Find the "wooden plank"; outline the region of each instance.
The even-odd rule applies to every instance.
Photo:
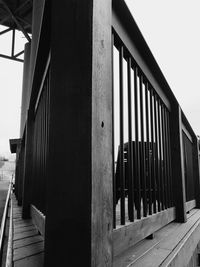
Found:
[[[33,221],[33,222],[39,231],[44,237],[45,233],[45,217],[35,206],[31,205],[31,217]]]
[[[135,265],[133,264],[139,259],[144,256],[144,254],[151,250],[152,249],[157,245],[165,238],[171,234],[171,233],[176,231],[180,224],[176,223],[171,223],[166,226],[160,229],[154,233],[154,238],[150,240],[149,239],[145,239],[135,245],[119,255],[114,258],[113,266],[116,267],[124,267],[129,266],[129,264]]]
[[[43,265],[44,257],[44,253],[42,253],[28,257],[24,258],[25,259],[18,260],[14,262],[14,267],[42,267]]]
[[[14,234],[13,240],[16,240],[21,239],[27,237],[38,235],[38,231],[36,230],[31,230],[26,232],[20,233],[22,232]]]
[[[113,242],[114,256],[115,256],[121,253],[127,249],[143,239],[156,231],[167,224],[175,219],[175,208],[171,208],[166,210],[142,219],[133,223],[119,228],[114,230],[113,233]]]
[[[37,243],[29,245],[14,249],[13,257],[13,261],[14,261],[25,258],[26,257],[27,257],[40,253],[44,251],[44,242],[40,242],[38,243]]]
[[[23,221],[25,222],[15,223],[14,224],[14,229],[26,227],[33,225],[32,221],[27,221],[29,222]]]
[[[173,255],[176,250],[177,252],[177,248],[180,247],[185,238],[191,230],[192,229],[194,229],[195,225],[200,225],[200,211],[198,211],[192,216],[191,216],[189,220],[184,224],[180,224],[178,228],[170,234],[170,235],[151,250],[147,252],[144,256],[139,259],[136,263],[138,267],[143,266],[149,267],[162,266],[170,266],[165,263],[166,259],[171,259],[171,256],[173,259]],[[177,265],[171,265],[174,266],[187,266],[185,265],[179,264]],[[171,260],[168,260],[169,265],[171,263]],[[198,234],[199,239],[200,238],[200,234]],[[193,230],[191,231],[194,232]]]
[[[21,227],[17,229],[15,227],[14,232],[14,234],[22,232],[30,231],[31,230],[35,230],[35,226],[34,225],[30,225],[30,226]]]
[[[192,200],[187,202],[186,203],[186,212],[190,211],[191,210],[196,207],[196,200]]]
[[[34,236],[28,237],[21,239],[20,239],[13,241],[13,247],[14,249],[28,245],[35,243],[36,243],[40,242],[44,240],[42,236],[41,235],[38,235]]]
[[[195,250],[196,249],[200,239],[200,219],[198,219],[198,220],[184,237],[178,245],[172,252],[167,259],[163,262],[161,266],[163,267],[166,266],[186,266],[193,255]]]

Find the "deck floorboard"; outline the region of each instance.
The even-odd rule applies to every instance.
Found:
[[[22,212],[22,208],[17,205],[17,202],[14,196],[12,196],[13,206],[13,266],[16,267],[42,267],[43,265],[44,251],[44,238],[42,237],[33,223],[32,220],[28,219],[29,220],[23,220],[21,216]]]

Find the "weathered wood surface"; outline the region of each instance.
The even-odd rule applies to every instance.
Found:
[[[155,233],[155,238],[152,240],[144,240],[137,245],[131,248],[125,253],[115,258],[113,266],[115,267],[136,266],[140,267],[173,266],[187,266],[199,242],[200,238],[200,210],[195,209],[190,212],[187,217],[188,221],[184,224],[176,222],[173,222]]]
[[[17,204],[15,199],[13,196],[13,266],[16,267],[34,267],[42,267],[43,265],[44,249],[44,239],[39,233],[32,220],[25,220],[21,219],[22,213],[22,208],[17,206]]]
[[[114,256],[115,256],[121,253],[138,242],[156,231],[167,224],[174,220],[175,220],[175,208],[171,208],[166,210],[142,219],[140,220],[125,226],[123,226],[113,231],[113,242]]]
[[[41,235],[43,235],[44,237],[45,233],[45,218],[44,214],[39,211],[35,206],[31,205],[31,217],[35,226],[36,226]]]
[[[186,203],[186,212],[188,212],[194,208],[196,207],[196,200],[192,200],[187,202]]]
[[[45,266],[112,266],[112,260],[112,68],[111,45],[111,0],[98,0],[80,1],[68,0],[63,2],[52,1],[51,23],[51,64],[50,97],[49,146],[47,164],[47,173],[48,179],[46,201],[45,246]],[[65,25],[63,34],[62,25]]]

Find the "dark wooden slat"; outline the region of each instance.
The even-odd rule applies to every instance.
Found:
[[[128,130],[129,134],[128,149],[128,179],[129,183],[128,192],[128,209],[129,219],[131,222],[134,221],[134,193],[133,174],[133,151],[132,132],[132,95],[131,76],[131,59],[129,56],[127,65],[128,69],[127,73],[128,75],[128,119]]]
[[[154,130],[154,126],[153,109],[153,90],[154,89],[150,88],[150,109],[151,127],[151,143],[152,155],[151,160],[152,178],[152,195],[153,207],[153,211],[155,214],[157,210],[156,207],[156,187],[155,170],[155,152],[154,137],[155,135]]]
[[[165,129],[165,124],[164,107],[162,103],[161,108],[162,124],[162,132],[163,148],[163,165],[164,173],[163,171],[164,175],[163,177],[164,185],[165,200],[164,204],[165,202],[165,208],[168,208],[168,181],[166,169],[166,146]]]
[[[136,190],[136,203],[135,203],[137,211],[137,219],[140,219],[141,217],[141,194],[140,167],[140,163],[139,158],[140,160],[139,142],[138,115],[138,86],[137,82],[138,76],[138,71],[137,67],[135,67],[134,72],[134,98],[135,104],[134,102],[135,110],[135,152],[135,168]]]
[[[112,169],[113,167],[112,173],[113,177],[112,182],[113,180],[113,228],[116,228],[116,184],[115,167],[115,148],[114,131],[115,127],[114,122],[114,104],[115,106],[114,99],[114,63],[115,65],[114,58],[114,34],[112,34],[112,143],[113,141],[112,150],[113,160],[113,164]],[[117,64],[119,63],[117,62],[116,62]]]
[[[149,130],[149,100],[148,96],[149,92],[148,85],[148,81],[145,85],[145,96],[146,114],[146,140],[147,138],[146,145],[146,151],[147,163],[148,181],[147,187],[148,189],[148,197],[149,211],[149,215],[153,214],[152,213],[152,195],[151,174],[151,170],[150,153],[150,147]]]
[[[158,121],[157,119],[158,117],[157,111],[158,113],[157,106],[157,96],[155,92],[154,97],[154,124],[155,142],[155,171],[156,189],[156,198],[158,206],[158,211],[160,211],[160,183],[159,170],[158,153]]]
[[[169,165],[169,147],[168,143],[169,143],[168,139],[169,137],[167,131],[167,111],[165,106],[163,104],[164,111],[163,109],[164,115],[164,123],[165,139],[165,154],[166,160],[165,164],[166,168],[167,184],[167,197],[168,201],[167,203],[167,207],[171,207],[171,197],[170,182]]]
[[[124,80],[123,73],[123,46],[121,46],[119,56],[119,72],[120,94],[120,196],[121,220],[121,224],[124,225],[125,223],[125,175],[124,156],[124,93],[123,78]]]
[[[174,201],[172,187],[172,173],[171,158],[171,150],[170,135],[170,128],[169,117],[169,113],[168,111],[166,115],[167,123],[167,128],[168,144],[168,149],[169,165],[169,172],[170,188],[170,196],[171,194],[170,203],[171,208],[174,204]]]
[[[141,178],[142,190],[143,208],[143,216],[146,217],[147,215],[147,205],[146,188],[146,171],[145,152],[144,135],[144,113],[143,96],[143,77],[141,74],[139,78],[140,80],[140,108],[141,132],[141,154],[140,158],[141,162]]]
[[[160,187],[161,203],[161,208],[163,211],[164,207],[164,189],[163,176],[162,159],[162,150],[163,144],[161,136],[162,125],[161,120],[161,107],[160,98],[158,101],[158,129],[159,145],[159,156],[160,154],[159,167],[160,183]]]

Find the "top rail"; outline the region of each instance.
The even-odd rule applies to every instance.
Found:
[[[4,210],[2,219],[1,223],[0,240],[0,262],[2,262],[3,248],[4,240],[6,225],[6,221],[8,210],[10,197],[12,186],[12,182],[13,180],[11,179],[8,191],[6,200]]]

